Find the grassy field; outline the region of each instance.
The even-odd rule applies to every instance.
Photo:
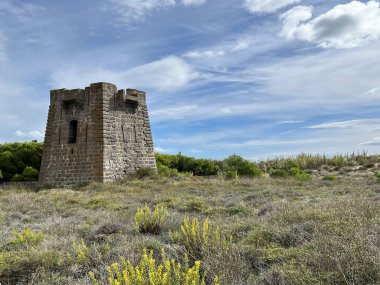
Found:
[[[49,189],[36,192],[26,189],[6,188],[0,189],[0,284],[93,284],[88,273],[92,271],[100,284],[107,284],[107,266],[123,257],[135,264],[139,262],[144,249],[151,250],[158,263],[161,259],[161,249],[165,248],[167,255],[183,263],[185,254],[201,261],[201,271],[206,275],[206,284],[212,284],[213,277],[218,275],[220,284],[230,285],[257,284],[380,284],[380,183],[373,177],[346,177],[326,182],[320,178],[304,181],[287,178],[280,179],[266,178],[230,180],[189,177],[172,179],[168,178],[150,178],[143,180],[132,179],[125,183],[111,184],[94,184],[74,189]],[[220,234],[216,236],[217,241],[191,251],[178,237],[185,216],[196,217],[202,223],[208,218],[212,228],[220,227]],[[135,229],[134,220],[138,208],[148,206],[152,209],[159,204],[167,208],[168,214],[161,228],[154,234],[144,234]]]

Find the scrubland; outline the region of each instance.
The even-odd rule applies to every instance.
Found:
[[[177,264],[190,268],[198,263],[200,275],[205,276],[205,284],[245,285],[252,284],[380,284],[380,184],[375,176],[343,176],[329,180],[320,177],[304,180],[292,177],[274,178],[264,176],[259,178],[228,180],[216,177],[207,178],[195,177],[154,177],[142,179],[131,178],[123,182],[110,184],[93,184],[71,189],[46,189],[34,190],[12,186],[0,188],[0,284],[128,284],[126,280],[108,278],[114,270],[106,268],[117,261],[122,271],[122,256],[133,267],[141,263],[144,257],[159,264],[173,258]],[[166,281],[156,276],[156,284],[171,284]],[[154,284],[134,281],[129,284]],[[164,248],[167,260],[161,256]],[[152,210],[150,215],[146,213],[148,208]]]

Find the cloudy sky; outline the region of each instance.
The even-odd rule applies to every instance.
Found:
[[[222,158],[234,153],[253,159],[293,155],[301,152],[334,154],[365,150],[371,153],[380,152],[380,9],[378,1],[307,0],[43,0],[0,0],[0,142],[22,141],[36,139],[43,141],[49,98],[49,90],[61,88],[83,88],[93,82],[106,81],[116,84],[120,88],[133,88],[146,90],[156,150],[169,153],[181,152],[195,157]]]

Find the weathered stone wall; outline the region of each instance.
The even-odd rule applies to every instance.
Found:
[[[45,140],[45,144],[40,174],[40,184],[69,185],[81,183],[99,181],[114,181],[124,178],[128,174],[141,167],[147,167],[156,168],[156,164],[153,149],[153,144],[144,92],[127,89],[118,91],[115,85],[108,83],[94,83],[84,90],[80,89],[68,90],[64,89],[51,91],[51,101],[49,109]],[[78,123],[77,142],[69,144],[69,125],[75,119]]]

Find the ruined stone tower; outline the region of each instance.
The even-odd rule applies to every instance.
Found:
[[[71,90],[63,89],[50,91],[50,101],[44,147],[39,182],[44,185],[70,185],[91,182],[105,182],[118,180],[124,178],[128,174],[142,167],[148,167],[156,169],[151,131],[146,104],[145,93],[134,89],[118,90],[115,85],[108,83],[94,83],[84,89],[75,89]]]

